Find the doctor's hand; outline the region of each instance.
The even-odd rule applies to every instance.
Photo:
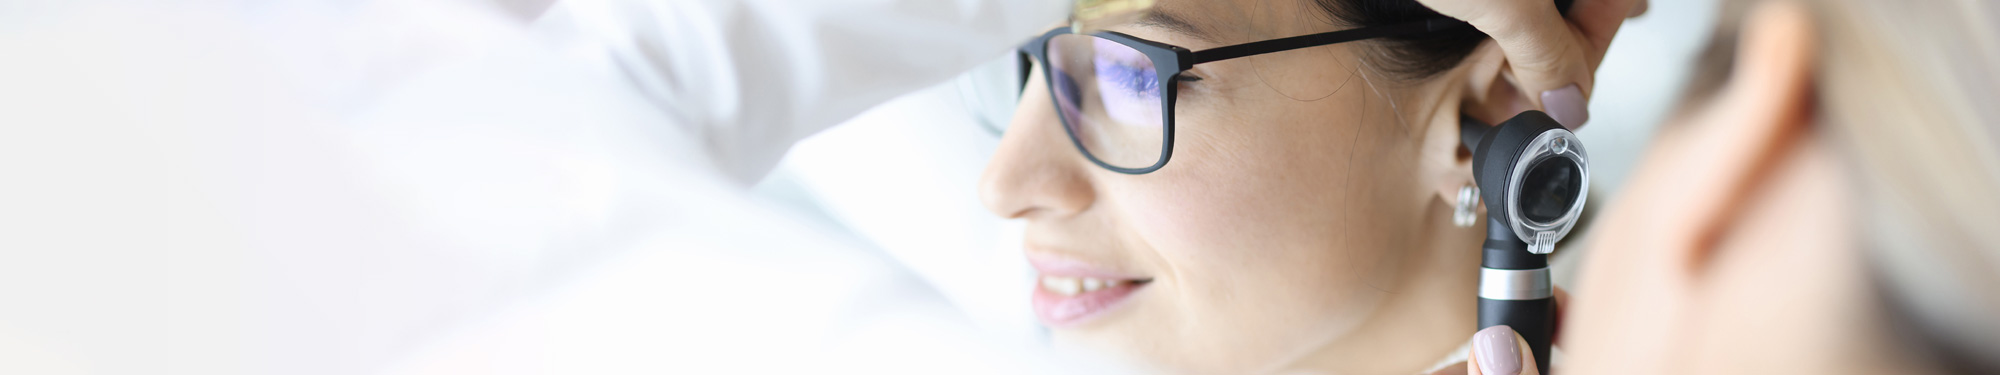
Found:
[[[1552,0],[1418,0],[1424,5],[1442,14],[1465,21],[1493,38],[1506,56],[1514,85],[1521,90],[1527,108],[1539,108],[1571,130],[1577,129],[1588,120],[1587,100],[1594,84],[1594,74],[1616,32],[1626,18],[1644,14],[1648,0],[1575,0],[1566,15],[1559,13]]]

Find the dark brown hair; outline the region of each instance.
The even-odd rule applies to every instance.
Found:
[[[1371,52],[1363,57],[1394,78],[1409,80],[1422,80],[1451,69],[1468,57],[1487,36],[1476,29],[1465,28],[1413,37],[1388,38],[1369,42]],[[1321,9],[1331,22],[1352,28],[1390,25],[1441,17],[1442,15],[1412,0],[1308,0]]]

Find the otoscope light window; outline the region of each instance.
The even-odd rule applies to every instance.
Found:
[[[1564,217],[1568,212],[1580,194],[1583,183],[1579,167],[1571,158],[1545,158],[1536,162],[1530,166],[1524,179],[1518,208],[1524,218],[1537,223],[1551,223]]]

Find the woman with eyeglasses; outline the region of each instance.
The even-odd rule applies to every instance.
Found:
[[[1039,274],[1032,298],[1036,313],[1061,347],[1099,350],[1167,371],[1202,373],[1418,373],[1449,357],[1475,329],[1475,292],[1482,228],[1452,220],[1460,189],[1471,184],[1470,157],[1460,149],[1459,120],[1465,115],[1495,123],[1525,109],[1543,109],[1572,129],[1583,124],[1588,77],[1619,24],[1636,6],[1632,1],[1580,1],[1562,18],[1557,1],[1463,16],[1469,25],[1409,1],[1329,0],[1164,1],[1142,19],[1084,35],[1059,27],[1020,48],[1026,68],[1021,104],[983,178],[981,196],[992,213],[1027,221],[1024,254]]]
[[[37,21],[1,27],[0,121],[8,154],[0,246],[7,280],[0,316],[0,346],[12,353],[0,373],[50,373],[70,369],[140,373],[810,373],[1054,373],[1054,360],[992,349],[909,269],[745,192],[796,141],[897,95],[943,79],[1033,36],[1071,5],[1065,0],[604,0],[562,2],[532,33],[469,2],[365,2],[353,8],[280,2],[258,7],[152,5],[3,13]],[[1075,178],[1101,179],[1100,192],[1130,200],[1131,215],[1062,221],[1032,237],[1043,255],[1200,245],[1210,263],[1138,263],[1144,256],[1037,258],[1052,278],[1048,290],[1068,292],[1044,310],[1065,331],[1116,322],[1104,291],[1126,291],[1134,312],[1190,307],[1128,332],[1180,340],[1153,352],[1214,372],[1280,367],[1273,357],[1321,369],[1323,346],[1397,370],[1450,344],[1404,356],[1406,348],[1357,344],[1395,331],[1430,342],[1469,326],[1380,324],[1368,315],[1463,323],[1461,280],[1407,282],[1410,273],[1463,264],[1425,239],[1423,215],[1350,216],[1433,208],[1429,197],[1380,188],[1447,185],[1445,170],[1392,170],[1435,163],[1422,129],[1438,98],[1495,76],[1457,61],[1482,61],[1471,33],[1438,42],[1440,55],[1360,57],[1432,49],[1323,47],[1278,50],[1452,26],[1424,21],[1405,3],[1394,12],[1327,13],[1360,3],[1189,3],[1151,22],[1214,41],[1122,28],[1133,36],[1195,49],[1331,31],[1334,24],[1376,30],[1236,48],[1240,55],[1189,52],[1187,72],[1160,80],[1130,54],[1087,60],[1093,76],[1064,64],[1071,104],[1180,107],[1176,112],[1093,112],[1092,121],[1173,124],[1153,150],[1176,149],[1172,164],[1126,164],[1108,127],[1078,133],[1110,170],[1066,148],[1050,148],[1035,187],[1076,188]],[[1017,127],[1002,165],[1021,162],[1024,142],[1067,142],[1048,106],[1044,123]],[[1091,273],[1105,259],[1133,262],[1131,278]],[[1095,48],[1089,38],[1074,51],[1037,51],[1054,59]],[[1455,306],[1423,305],[1429,297],[1449,294]],[[1244,336],[1200,329],[1245,326]],[[1046,83],[1031,93],[1049,104]]]

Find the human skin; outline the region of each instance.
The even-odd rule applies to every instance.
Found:
[[[1598,223],[1575,298],[1566,301],[1559,345],[1568,357],[1559,372],[1582,374],[1750,374],[1795,373],[1826,374],[1935,373],[1897,336],[1870,280],[1853,227],[1857,195],[1849,187],[1854,178],[1825,138],[1816,136],[1813,99],[1816,37],[1807,9],[1788,0],[1757,4],[1744,19],[1730,75],[1712,96],[1695,102],[1669,122],[1607,214]],[[1490,374],[1477,364],[1485,361],[1478,350],[1464,374]]]
[[[1473,326],[1480,227],[1454,228],[1450,219],[1458,188],[1470,182],[1469,159],[1459,151],[1458,120],[1461,113],[1496,122],[1521,109],[1520,95],[1502,76],[1506,58],[1490,40],[1455,68],[1422,80],[1393,79],[1368,66],[1364,44],[1342,44],[1198,65],[1189,73],[1200,81],[1180,83],[1173,160],[1162,169],[1145,175],[1123,175],[1095,166],[1074,149],[1055,114],[1038,66],[981,185],[982,201],[999,216],[1026,220],[1025,256],[1037,261],[1076,264],[1146,282],[1120,303],[1079,323],[1051,325],[1057,346],[1108,351],[1168,371],[1198,373],[1417,373],[1459,346]],[[1111,24],[1107,29],[1195,50],[1246,42],[1337,30],[1300,1],[1167,1],[1155,11],[1174,14],[1207,31],[1205,38],[1152,26]]]

